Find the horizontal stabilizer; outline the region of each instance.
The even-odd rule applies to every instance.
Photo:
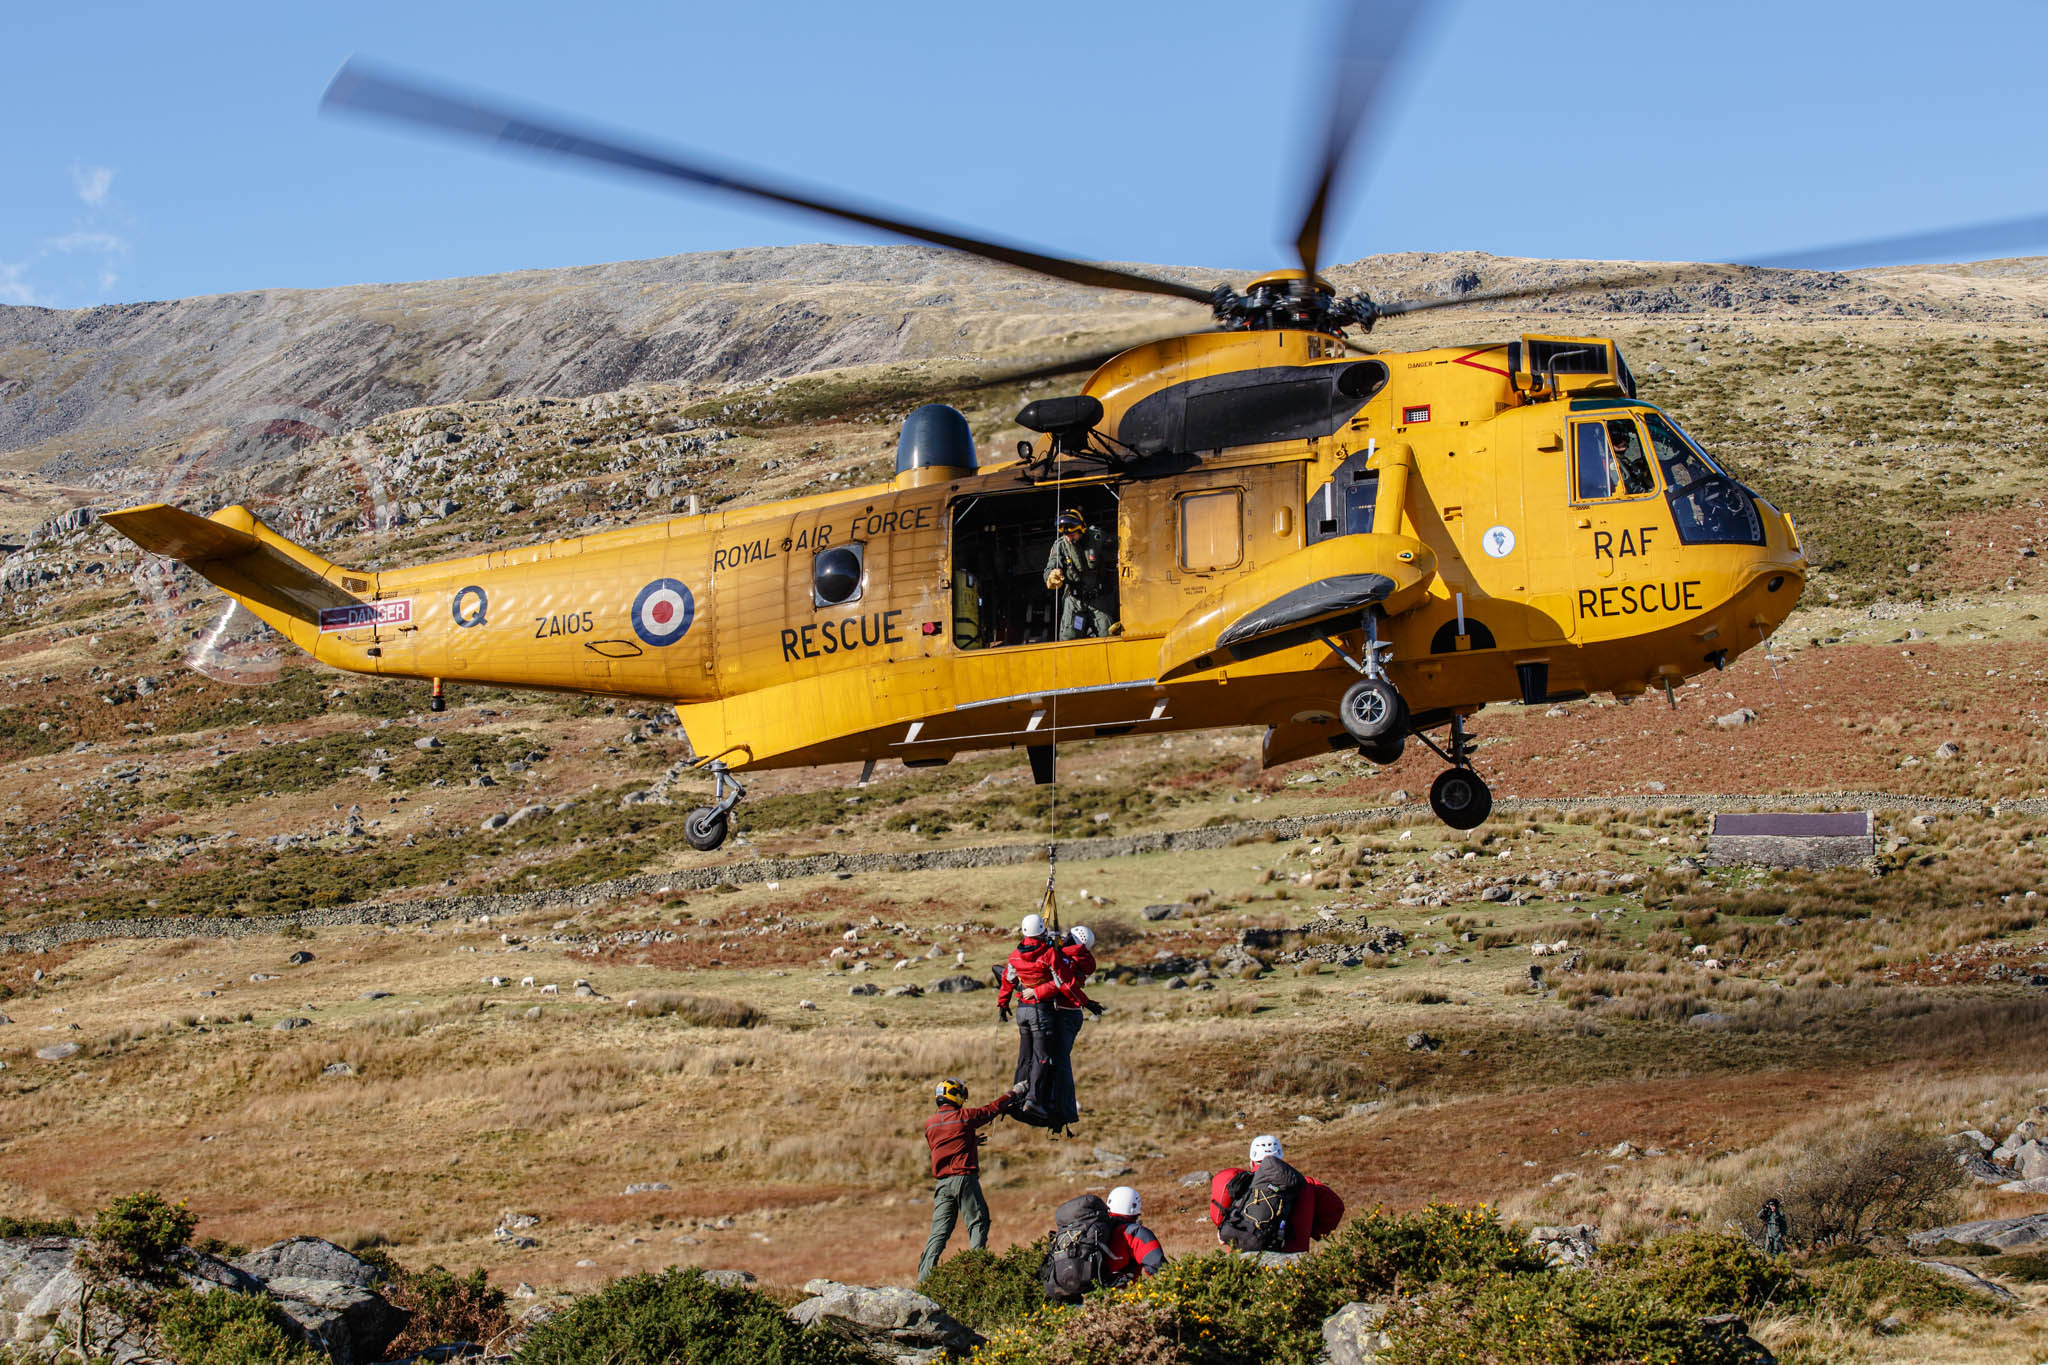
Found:
[[[203,518],[164,504],[150,504],[104,513],[99,519],[150,552],[181,560],[275,626],[278,616],[316,625],[321,608],[345,606],[363,600],[333,580],[340,570],[281,537],[240,507],[224,509],[217,517],[246,523],[246,527],[224,520]]]
[[[147,551],[191,563],[234,556],[257,549],[260,543],[254,535],[191,514],[166,504],[155,503],[104,513],[98,518]]]

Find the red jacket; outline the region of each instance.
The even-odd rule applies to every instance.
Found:
[[[1162,1246],[1156,1236],[1133,1217],[1111,1215],[1112,1232],[1105,1271],[1110,1284],[1124,1283],[1144,1275],[1155,1275],[1163,1265],[1165,1259]]]
[[[1009,1007],[1014,993],[1026,1004],[1052,1004],[1064,991],[1064,971],[1056,945],[1043,937],[1022,939],[1010,956],[999,986],[998,1007]]]
[[[1286,1223],[1287,1237],[1279,1250],[1283,1252],[1304,1252],[1309,1250],[1311,1241],[1326,1237],[1337,1228],[1344,1214],[1344,1202],[1336,1192],[1313,1178],[1303,1175],[1304,1185],[1297,1195],[1295,1205]],[[1209,1216],[1211,1223],[1221,1228],[1229,1212],[1228,1186],[1232,1178],[1243,1172],[1241,1167],[1218,1171],[1212,1180]]]
[[[970,1109],[944,1104],[925,1124],[925,1136],[930,1149],[932,1176],[938,1178],[979,1172],[978,1148],[985,1139],[976,1131],[1008,1110],[1012,1097],[1006,1093],[992,1103]]]
[[[1096,970],[1097,962],[1092,950],[1081,944],[1075,943],[1059,948],[1060,972],[1065,987],[1055,1005],[1073,1009],[1085,1008],[1092,1003],[1082,989],[1085,982]]]

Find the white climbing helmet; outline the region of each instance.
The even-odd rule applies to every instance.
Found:
[[[1255,1165],[1269,1158],[1277,1158],[1282,1156],[1282,1143],[1275,1135],[1260,1135],[1251,1142],[1249,1150],[1249,1160]]]
[[[1074,942],[1084,948],[1092,951],[1095,943],[1095,933],[1085,925],[1077,925],[1071,931],[1071,936]]]
[[[1046,927],[1043,917],[1036,913],[1025,915],[1021,925],[1021,935],[1025,938],[1038,938],[1044,936]]]
[[[1119,1186],[1110,1191],[1106,1201],[1109,1212],[1113,1215],[1125,1217],[1136,1217],[1141,1213],[1142,1203],[1140,1192],[1133,1187],[1127,1186]]]

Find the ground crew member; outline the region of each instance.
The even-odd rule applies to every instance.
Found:
[[[1776,1256],[1784,1254],[1789,1233],[1789,1219],[1783,1210],[1778,1199],[1773,1197],[1767,1199],[1759,1214],[1762,1234],[1763,1248],[1766,1254]]]
[[[1345,1202],[1334,1190],[1283,1162],[1281,1141],[1273,1135],[1260,1135],[1251,1142],[1248,1155],[1251,1169],[1218,1170],[1212,1181],[1210,1220],[1218,1228],[1218,1242],[1244,1250],[1266,1250],[1291,1253],[1308,1251],[1311,1241],[1330,1235],[1342,1220]]]
[[[1089,526],[1080,511],[1070,509],[1058,515],[1058,532],[1048,554],[1044,577],[1047,588],[1055,590],[1059,641],[1111,635],[1115,621],[1115,552],[1107,535],[1100,529]]]
[[[1053,1001],[1055,1034],[1066,1063],[1055,1075],[1064,1082],[1054,1094],[1054,1112],[1066,1125],[1078,1121],[1079,1110],[1072,1072],[1072,1052],[1083,1022],[1083,1010],[1099,1017],[1105,1008],[1086,996],[1082,988],[1097,966],[1093,951],[1095,936],[1087,926],[1077,926],[1065,935],[1065,940],[1058,948],[1064,988]]]
[[[1015,1106],[1020,1094],[1015,1089],[1003,1093],[994,1103],[972,1109],[964,1108],[968,1088],[956,1078],[946,1078],[934,1087],[939,1110],[924,1124],[935,1184],[930,1231],[919,1269],[920,1283],[936,1267],[961,1212],[965,1214],[970,1249],[985,1249],[990,1226],[989,1210],[978,1179],[979,1165],[978,1150],[986,1138],[978,1130]]]
[[[1106,1201],[1113,1230],[1106,1269],[1106,1282],[1111,1285],[1125,1284],[1144,1276],[1156,1275],[1165,1263],[1163,1249],[1156,1235],[1138,1221],[1142,1208],[1141,1193],[1132,1187],[1122,1186],[1111,1190]]]

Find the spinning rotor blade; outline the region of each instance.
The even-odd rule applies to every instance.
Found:
[[[1380,101],[1401,58],[1420,31],[1425,7],[1421,0],[1344,0],[1328,95],[1328,118],[1321,157],[1295,242],[1304,272],[1315,277],[1325,216],[1340,174],[1359,169],[1351,157],[1351,148],[1358,131]]]
[[[2048,245],[2048,215],[2036,215],[1929,232],[1908,234],[1763,256],[1731,263],[1742,267],[1834,271],[1890,264],[1917,263],[1951,255],[2008,253]],[[1670,265],[1659,267],[1644,267],[1578,281],[1469,294],[1462,297],[1382,304],[1381,319],[1458,306],[1627,288],[1650,284],[1676,284],[1704,278],[1699,265]]]
[[[379,72],[353,58],[343,66],[323,96],[321,108],[377,115],[538,153],[590,161],[693,186],[723,190],[848,221],[1077,284],[1175,297],[1209,305],[1210,290],[983,240],[784,187],[673,154],[637,148],[609,137],[577,131],[563,123],[536,119]]]

